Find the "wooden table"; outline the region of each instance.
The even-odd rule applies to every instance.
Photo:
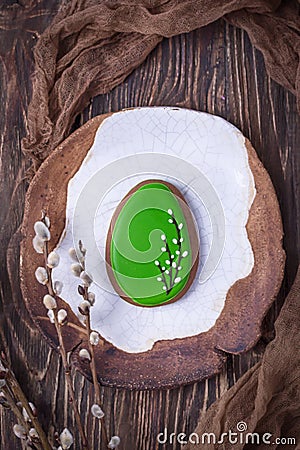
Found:
[[[103,405],[111,433],[118,433],[122,439],[122,450],[176,449],[180,446],[176,443],[158,447],[155,436],[166,427],[171,432],[192,432],[202,412],[255,363],[261,358],[266,344],[273,336],[273,324],[284,298],[292,283],[298,262],[300,243],[300,151],[299,118],[294,97],[266,76],[262,55],[252,47],[246,34],[221,20],[202,29],[164,41],[154,50],[141,67],[133,72],[124,83],[108,94],[95,98],[81,115],[77,117],[74,129],[95,115],[128,107],[151,105],[175,105],[210,112],[221,116],[238,127],[252,142],[272,179],[280,202],[285,232],[284,244],[287,254],[286,273],[283,285],[277,300],[264,321],[262,338],[253,350],[241,356],[228,356],[228,361],[221,374],[204,382],[169,391],[135,392],[107,388],[103,389]],[[61,363],[57,355],[44,341],[28,315],[20,293],[18,272],[19,260],[19,239],[18,230],[22,219],[24,200],[27,184],[24,178],[26,165],[19,143],[26,130],[26,113],[31,91],[31,75],[33,67],[32,50],[40,34],[51,21],[61,0],[33,0],[15,3],[11,0],[3,0],[0,7],[0,130],[1,166],[0,209],[1,243],[0,247],[1,299],[0,313],[1,323],[1,346],[9,356],[15,373],[28,397],[37,407],[40,418],[46,431],[60,430],[66,425],[73,430],[72,416],[64,401],[66,393],[63,380]],[[0,408],[0,431],[1,449],[22,449],[20,441],[13,436],[12,427],[15,422],[13,414]],[[75,381],[83,416],[93,400],[91,384],[76,372]],[[90,440],[92,449],[100,449],[98,426],[94,430],[90,424]]]

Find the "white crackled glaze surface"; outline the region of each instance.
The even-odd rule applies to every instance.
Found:
[[[96,295],[96,302],[92,310],[92,326],[106,339],[117,347],[127,352],[142,352],[151,349],[156,341],[168,339],[182,338],[205,332],[211,328],[222,311],[228,290],[237,280],[247,276],[253,268],[254,258],[245,228],[248,218],[249,210],[255,196],[254,179],[248,163],[245,139],[237,129],[219,117],[190,110],[160,107],[135,109],[117,113],[106,119],[98,129],[94,143],[79,170],[69,184],[66,212],[67,226],[57,250],[61,257],[61,264],[53,272],[53,278],[62,280],[64,284],[62,295],[76,313],[80,298],[77,292],[78,281],[70,272],[69,248],[74,245],[73,236],[80,236],[87,248],[87,268],[100,283],[94,283],[91,289]],[[103,260],[107,231],[114,209],[127,192],[140,181],[155,178],[171,181],[182,191],[194,215],[200,236],[201,262],[197,275],[189,291],[178,302],[153,308],[143,308],[129,304],[115,294],[103,268]],[[132,155],[142,155],[162,161],[168,155],[177,158],[168,162],[155,174],[141,166],[139,174],[130,162],[133,175],[123,178],[121,173],[116,177],[112,176],[110,189],[100,196],[102,170],[112,163]],[[94,188],[79,217],[76,205],[88,182],[93,177],[100,190]],[[222,246],[212,268],[205,271],[213,241]],[[194,189],[185,162],[194,167],[201,174],[197,178],[200,189]],[[220,225],[223,217],[217,218],[220,204],[224,213],[224,246],[221,239],[222,231]],[[206,196],[206,182],[212,186],[213,197]],[[201,182],[204,189],[201,194]],[[216,198],[211,203],[209,198]]]

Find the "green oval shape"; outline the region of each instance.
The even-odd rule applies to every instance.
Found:
[[[125,300],[136,305],[151,307],[161,305],[175,301],[182,297],[192,282],[197,270],[199,249],[198,237],[191,212],[181,193],[172,184],[158,180],[148,180],[137,185],[127,194],[116,209],[111,222],[106,244],[106,250],[107,272],[115,290]]]

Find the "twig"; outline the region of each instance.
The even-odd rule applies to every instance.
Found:
[[[72,383],[71,372],[65,348],[61,331],[61,326],[57,319],[57,315],[58,314],[54,313],[54,322],[58,337],[59,341],[59,349],[62,359],[64,369],[65,379],[67,384],[68,390],[70,396],[76,422],[81,439],[83,450],[89,450],[86,436],[82,425],[80,416],[74,391]]]
[[[1,389],[4,394],[10,409],[11,409],[14,414],[21,425],[26,429],[28,435],[29,429],[29,425],[24,418],[23,415],[20,410],[16,403],[16,400],[13,394],[12,394],[8,385],[4,385]]]
[[[90,339],[89,339],[92,329],[91,331],[90,317],[90,313],[89,311],[86,317],[86,326],[88,339],[89,351],[91,356],[90,367],[92,375],[93,383],[95,392],[95,396],[96,402],[100,407],[101,404],[101,396],[100,385],[97,376],[96,366],[95,361],[94,346],[90,343]],[[108,445],[108,437],[106,428],[105,423],[105,416],[100,419],[101,423],[101,433],[103,441],[106,448]]]
[[[88,442],[81,421],[78,407],[72,383],[71,372],[71,366],[69,356],[66,351],[62,331],[62,327],[67,323],[67,313],[64,309],[58,310],[57,305],[58,297],[62,289],[62,282],[56,281],[53,285],[52,276],[52,269],[59,265],[59,255],[54,251],[48,252],[48,243],[51,237],[50,229],[50,220],[43,211],[41,221],[36,221],[34,227],[36,234],[33,240],[33,245],[37,253],[42,253],[44,257],[44,267],[37,267],[35,275],[38,282],[47,286],[48,294],[44,296],[43,302],[48,311],[48,316],[54,324],[57,333],[59,344],[58,349],[61,355],[64,371],[66,384],[74,412],[75,419],[80,436],[83,450],[89,450]],[[90,308],[94,301],[94,294],[87,289],[93,280],[85,271],[85,256],[86,252],[81,241],[79,241],[79,246],[80,256],[76,255],[76,250],[73,248],[68,251],[75,263],[70,267],[75,276],[80,278],[83,285],[78,285],[78,292],[83,298],[83,302],[78,306],[79,310],[85,317],[86,331],[89,350],[83,348],[79,352],[79,357],[88,359],[93,380],[96,402],[91,409],[93,416],[98,418],[101,422],[101,438],[106,448],[116,448],[120,442],[119,436],[113,436],[108,443],[108,435],[105,425],[104,414],[100,406],[101,400],[101,392],[96,369],[94,345],[98,345],[100,337],[98,333],[91,330]],[[72,445],[73,441],[73,437],[69,430],[65,428],[60,435],[61,446],[63,447],[63,439],[67,445]]]
[[[70,366],[68,362],[67,354],[64,343],[61,329],[62,325],[58,322],[57,311],[56,309],[53,311],[54,315],[54,323],[56,330],[59,342],[59,346],[58,348],[61,356],[64,369],[66,384],[67,382],[68,391],[70,396],[76,422],[81,439],[83,450],[89,450],[87,439],[82,425],[77,403],[74,390],[73,388],[71,375]],[[48,257],[48,244],[49,243],[45,242],[44,247],[44,253],[45,267],[47,271],[48,277],[48,281],[46,285],[48,289],[49,294],[55,298],[57,297],[54,291],[52,283],[52,269],[48,267],[47,263]],[[42,220],[45,224],[44,217],[43,216]]]
[[[85,316],[85,320],[87,337],[90,356],[91,356],[90,364],[90,368],[92,376],[95,393],[95,398],[96,402],[100,407],[101,403],[101,395],[100,384],[98,380],[95,359],[94,345],[91,344],[90,340],[90,336],[92,331],[91,326],[90,310],[88,309],[87,313]],[[108,445],[108,435],[105,424],[105,416],[100,419],[101,423],[101,433],[103,441],[106,448]],[[84,286],[82,296],[84,300],[88,301],[88,286]],[[84,257],[81,264],[85,271],[85,262]],[[82,250],[82,242],[80,241],[79,245]]]
[[[34,441],[34,445],[40,449],[48,450],[52,450],[52,448],[43,429],[40,424],[37,418],[34,414],[25,395],[14,374],[10,368],[6,367],[7,370],[5,378],[6,384],[2,388],[10,407],[14,413],[17,418],[25,428],[28,433],[29,429],[29,426],[18,407],[16,402],[20,402],[25,409],[32,424],[39,436],[40,444]],[[4,365],[7,366],[6,362],[1,359],[1,361]]]
[[[37,418],[33,413],[28,401],[19,384],[14,375],[11,371],[9,371],[6,380],[8,384],[11,388],[17,398],[25,409],[32,424],[39,436],[43,449],[47,450],[51,450],[52,448],[49,443],[44,431],[41,426]]]

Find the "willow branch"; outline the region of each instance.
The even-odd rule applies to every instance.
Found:
[[[10,407],[14,414],[21,424],[26,430],[28,434],[30,428],[28,424],[24,418],[22,413],[18,407],[16,403],[19,401],[26,411],[31,422],[32,426],[36,431],[39,437],[40,443],[35,442],[34,444],[37,448],[47,450],[53,450],[42,427],[41,426],[39,421],[33,412],[29,403],[25,395],[14,374],[8,366],[5,378],[6,385],[2,386],[2,391],[3,391]],[[3,360],[2,363],[6,365],[6,364]]]
[[[86,330],[90,356],[91,354],[90,368],[92,375],[93,382],[95,393],[95,398],[96,402],[100,407],[101,403],[101,395],[100,384],[98,380],[96,367],[95,358],[94,345],[91,344],[90,339],[90,335],[92,331],[91,326],[90,312],[88,309],[88,313],[85,317]],[[105,424],[105,416],[100,419],[101,423],[101,431],[102,439],[106,448],[108,445],[108,435]],[[88,299],[88,288],[85,286],[83,298],[86,300]]]
[[[89,450],[86,436],[82,425],[75,394],[73,387],[70,368],[67,357],[67,353],[64,344],[61,327],[63,326],[59,323],[57,316],[57,310],[54,310],[54,323],[56,330],[59,342],[59,347],[58,347],[62,360],[64,370],[65,378],[73,409],[75,419],[81,439],[83,450]],[[47,286],[49,294],[56,298],[52,283],[52,269],[48,267],[47,263],[48,255],[48,246],[47,241],[44,246],[44,251],[45,267],[47,271],[48,277],[48,281]]]

